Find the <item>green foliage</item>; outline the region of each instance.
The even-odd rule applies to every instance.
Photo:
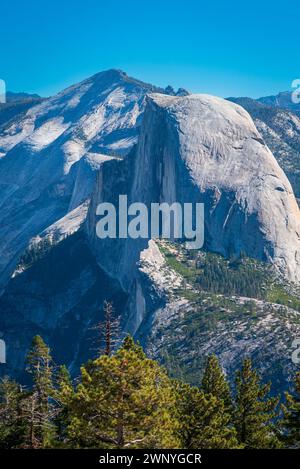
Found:
[[[293,394],[286,393],[286,402],[283,408],[284,414],[284,418],[282,424],[282,429],[283,431],[281,437],[284,442],[290,447],[300,449],[300,372],[297,372],[295,380],[295,389]]]
[[[0,383],[0,449],[18,448],[22,443],[24,439],[26,428],[24,420],[23,420],[21,411],[24,394],[20,386],[16,382],[11,380],[7,377],[4,377]]]
[[[266,299],[271,302],[280,304],[288,306],[293,309],[300,311],[300,299],[296,296],[291,294],[286,291],[285,290],[282,285],[276,285],[276,284],[271,287],[267,293]]]
[[[27,366],[26,371],[32,375],[32,376],[34,386],[33,389],[37,393],[41,403],[41,405],[47,407],[48,405],[48,397],[51,393],[53,389],[52,374],[53,367],[49,348],[40,336],[35,336],[33,339],[31,348],[27,356]]]
[[[215,397],[219,400],[223,402],[225,410],[230,414],[231,414],[233,407],[231,395],[229,385],[227,381],[224,373],[219,363],[218,359],[215,354],[208,357],[202,380],[202,389],[205,394],[210,394]]]
[[[28,354],[27,370],[32,376],[32,388],[25,391],[15,381],[5,378],[0,382],[0,449],[23,448],[144,448],[231,449],[278,448],[282,446],[277,437],[278,428],[282,429],[281,438],[289,447],[299,447],[300,383],[300,373],[296,378],[296,387],[294,396],[287,394],[283,423],[275,421],[278,399],[269,397],[269,385],[261,385],[258,374],[252,367],[250,359],[245,361],[241,370],[237,372],[235,398],[231,396],[229,385],[217,359],[214,355],[207,358],[201,387],[192,386],[182,381],[170,379],[165,370],[155,361],[147,358],[140,345],[134,342],[130,336],[126,337],[120,349],[109,355],[105,354],[83,365],[75,387],[66,366],[62,366],[54,373],[50,350],[40,337],[35,336]]]
[[[257,298],[264,298],[266,285],[268,279],[268,275],[265,268],[258,262],[243,256],[229,260],[219,255],[206,252],[198,252],[194,254],[192,258],[190,252],[186,250],[180,245],[172,245],[173,250],[170,250],[166,242],[165,245],[160,245],[160,249],[164,255],[169,266],[178,273],[188,282],[192,284],[196,289],[201,290],[228,295],[240,295]]]
[[[27,372],[31,374],[33,383],[32,391],[24,403],[23,408],[23,415],[28,424],[27,446],[34,448],[46,447],[50,445],[54,435],[54,427],[52,423],[53,406],[50,400],[54,397],[53,378],[53,373],[52,360],[49,349],[40,336],[35,336],[32,342],[32,346],[27,357]]]
[[[136,346],[131,339],[126,339],[123,347],[111,356],[104,355],[82,367],[81,372],[81,378],[74,396],[71,396],[67,404],[71,417],[71,422],[68,428],[69,438],[69,443],[77,447],[98,448],[176,448],[179,444],[175,431],[178,425],[175,415],[175,394],[170,380],[163,369],[154,361],[147,358]]]
[[[264,298],[264,287],[266,279],[264,270],[259,268],[255,261],[249,259],[243,258],[228,260],[224,259],[220,256],[207,253],[203,260],[198,261],[199,274],[197,276],[196,282],[203,290],[229,295],[239,295],[256,298]]]
[[[146,357],[146,356],[141,345],[140,346],[139,342],[135,342],[133,338],[132,337],[128,335],[129,336],[126,336],[123,342],[122,349],[125,350],[134,352],[138,358],[143,359],[147,358]]]
[[[66,366],[62,364],[59,368],[54,380],[55,386],[53,393],[54,399],[56,405],[52,420],[54,432],[52,430],[51,446],[57,448],[63,448],[67,447],[68,431],[68,427],[70,424],[70,413],[67,404],[70,399],[75,395],[75,391],[70,374]]]
[[[242,304],[237,302],[233,299],[211,294],[200,292],[197,299],[195,299],[191,308],[174,317],[168,326],[167,335],[163,325],[157,329],[157,336],[159,341],[161,333],[164,335],[164,341],[159,351],[159,359],[164,365],[172,377],[182,379],[194,385],[199,385],[202,379],[204,370],[206,363],[206,359],[199,349],[199,345],[203,344],[205,338],[209,339],[216,331],[220,324],[224,324],[225,328],[240,320],[256,321],[256,306],[254,302],[248,301]]]
[[[180,423],[179,434],[184,448],[191,449],[230,449],[239,447],[235,430],[231,424],[231,416],[226,410],[223,400],[219,399],[211,394],[206,394],[200,389],[181,382],[177,382],[177,397],[178,395],[177,409]]]
[[[236,377],[235,421],[235,425],[239,442],[247,449],[264,448],[277,448],[281,446],[275,434],[272,422],[276,415],[276,408],[279,402],[279,398],[268,397],[270,385],[261,385],[259,377],[257,373],[252,367],[251,360],[246,359],[243,364],[242,369],[237,372]]]
[[[151,339],[152,343],[159,342],[160,346],[156,348],[156,357],[165,366],[172,377],[182,379],[194,385],[199,385],[204,371],[205,363],[203,352],[206,343],[215,344],[207,350],[213,350],[218,341],[214,336],[220,334],[225,347],[245,339],[250,342],[252,333],[254,339],[264,337],[257,325],[269,315],[271,319],[268,323],[268,334],[282,338],[286,345],[289,341],[289,337],[300,323],[299,317],[287,309],[268,302],[281,304],[300,311],[300,291],[298,285],[291,284],[276,274],[270,265],[246,257],[242,254],[239,258],[226,259],[220,255],[202,251],[186,250],[182,244],[160,240],[158,244],[168,266],[183,278],[179,288],[169,288],[169,302],[184,298],[188,300],[189,304],[179,308],[179,314],[172,314],[172,320],[165,323],[161,321],[155,322]],[[278,379],[284,385],[284,373],[280,371],[280,367],[285,367],[283,357],[277,360],[277,365],[265,371],[269,380]],[[270,349],[263,347],[257,351],[256,361],[271,360]],[[285,326],[291,322],[290,332]],[[236,360],[236,355],[233,351],[233,360]],[[235,371],[230,368],[230,376]]]
[[[181,289],[178,293],[191,301],[195,301],[201,292],[207,292],[229,296],[234,295],[267,300],[268,301],[288,306],[296,310],[300,311],[300,297],[299,292],[292,292],[288,285],[282,280],[277,279],[273,270],[269,265],[250,258],[241,253],[240,257],[236,257],[231,259],[226,259],[220,255],[208,252],[187,250],[180,244],[170,244],[165,241],[158,244],[164,256],[169,267],[182,276],[183,278],[192,288]]]

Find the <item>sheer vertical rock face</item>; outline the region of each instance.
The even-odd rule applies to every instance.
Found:
[[[95,206],[102,201],[111,201],[117,204],[117,194],[128,194],[129,203],[134,201],[143,202],[148,205],[152,202],[203,202],[205,206],[205,242],[208,249],[226,256],[238,255],[242,252],[249,256],[273,263],[293,281],[300,281],[300,213],[290,183],[273,156],[262,140],[247,112],[238,105],[215,97],[204,95],[193,95],[180,97],[152,94],[148,101],[137,146],[126,162],[108,162],[101,168],[90,211],[88,232],[100,265],[116,276],[126,288],[134,276],[134,266],[146,242],[135,240],[98,240],[95,235]]]

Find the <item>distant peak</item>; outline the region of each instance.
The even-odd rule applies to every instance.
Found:
[[[182,88],[178,88],[177,93],[171,85],[169,85],[165,88],[164,92],[165,94],[173,96],[186,96],[190,94],[186,89]]]
[[[165,88],[159,87],[130,76],[124,71],[120,69],[110,69],[97,73],[87,80],[91,80],[95,82],[104,82],[108,84],[117,82],[130,84],[144,89],[148,93],[159,93],[166,94],[172,96],[185,96],[190,94],[185,88],[179,88],[176,92],[173,87],[169,85]]]
[[[118,77],[123,78],[127,77],[127,73],[120,69],[116,69],[112,68],[105,71],[101,72],[100,73],[109,75]]]
[[[37,94],[32,94],[24,92],[15,92],[9,91],[6,93],[6,97],[8,102],[12,102],[24,100],[41,99],[43,98]]]
[[[127,74],[123,71],[120,69],[109,69],[99,72],[98,72],[89,78],[89,79],[98,80],[96,79],[115,80],[121,80],[126,78],[127,76]]]
[[[163,88],[156,87],[156,86],[142,81],[133,77],[129,77],[127,73],[120,69],[108,69],[108,70],[100,72],[87,79],[87,81],[92,81],[95,83],[99,83],[103,86],[104,84],[109,86],[114,83],[126,84],[130,84],[136,86],[145,90],[145,92],[158,92],[163,93],[165,92]]]

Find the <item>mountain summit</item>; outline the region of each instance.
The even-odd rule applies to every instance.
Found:
[[[18,258],[26,247],[30,239],[85,201],[92,190],[94,172],[102,160],[100,155],[125,155],[136,142],[147,93],[162,90],[129,77],[124,72],[117,70],[110,70],[95,75],[43,101],[0,126],[0,240],[0,284],[5,282],[15,266]]]
[[[91,327],[101,320],[103,300],[112,300],[122,319],[122,329],[140,338],[154,356],[163,356],[164,337],[169,338],[173,348],[172,330],[180,318],[185,322],[179,329],[182,351],[186,346],[184,332],[190,320],[189,313],[203,320],[203,314],[218,311],[209,321],[220,319],[219,327],[225,328],[220,316],[222,307],[234,321],[225,339],[227,354],[223,361],[228,368],[232,334],[238,355],[253,350],[252,337],[245,337],[248,330],[257,333],[256,322],[249,319],[252,310],[260,317],[262,331],[269,316],[282,333],[281,348],[287,350],[288,335],[296,329],[300,302],[291,281],[300,282],[300,215],[291,185],[258,131],[248,112],[238,105],[220,98],[206,95],[189,95],[183,88],[176,92],[170,87],[164,90],[129,77],[121,70],[110,70],[95,75],[31,107],[0,125],[0,280],[2,292],[0,299],[0,331],[5,331],[9,358],[8,369],[17,375],[23,367],[25,352],[33,335],[40,334],[57,350],[57,362],[66,362],[73,373],[90,354],[88,337]],[[203,202],[205,206],[205,252],[182,253],[180,246],[170,246],[170,252],[162,242],[144,239],[99,239],[96,235],[96,206],[103,201],[115,203],[120,194],[126,194],[129,202],[144,202],[148,207],[151,202]],[[236,317],[236,311],[243,311],[250,321]],[[279,380],[288,374],[288,366],[280,362],[284,371]],[[221,346],[210,340],[210,352]],[[194,352],[203,356],[206,343]],[[242,339],[234,328],[236,323],[243,332]],[[207,333],[206,325],[201,323],[201,333]],[[267,106],[256,103],[261,109]]]

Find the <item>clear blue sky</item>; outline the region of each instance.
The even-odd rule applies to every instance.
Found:
[[[162,86],[170,84],[176,87],[183,86],[194,92],[204,92],[224,96],[262,96],[289,89],[292,80],[300,77],[300,42],[299,38],[300,6],[299,2],[253,0],[248,2],[237,1],[155,0],[103,0],[47,0],[0,0],[0,77],[6,81],[8,90],[35,92],[45,95],[51,94],[96,72],[110,68],[120,68],[135,77]]]

